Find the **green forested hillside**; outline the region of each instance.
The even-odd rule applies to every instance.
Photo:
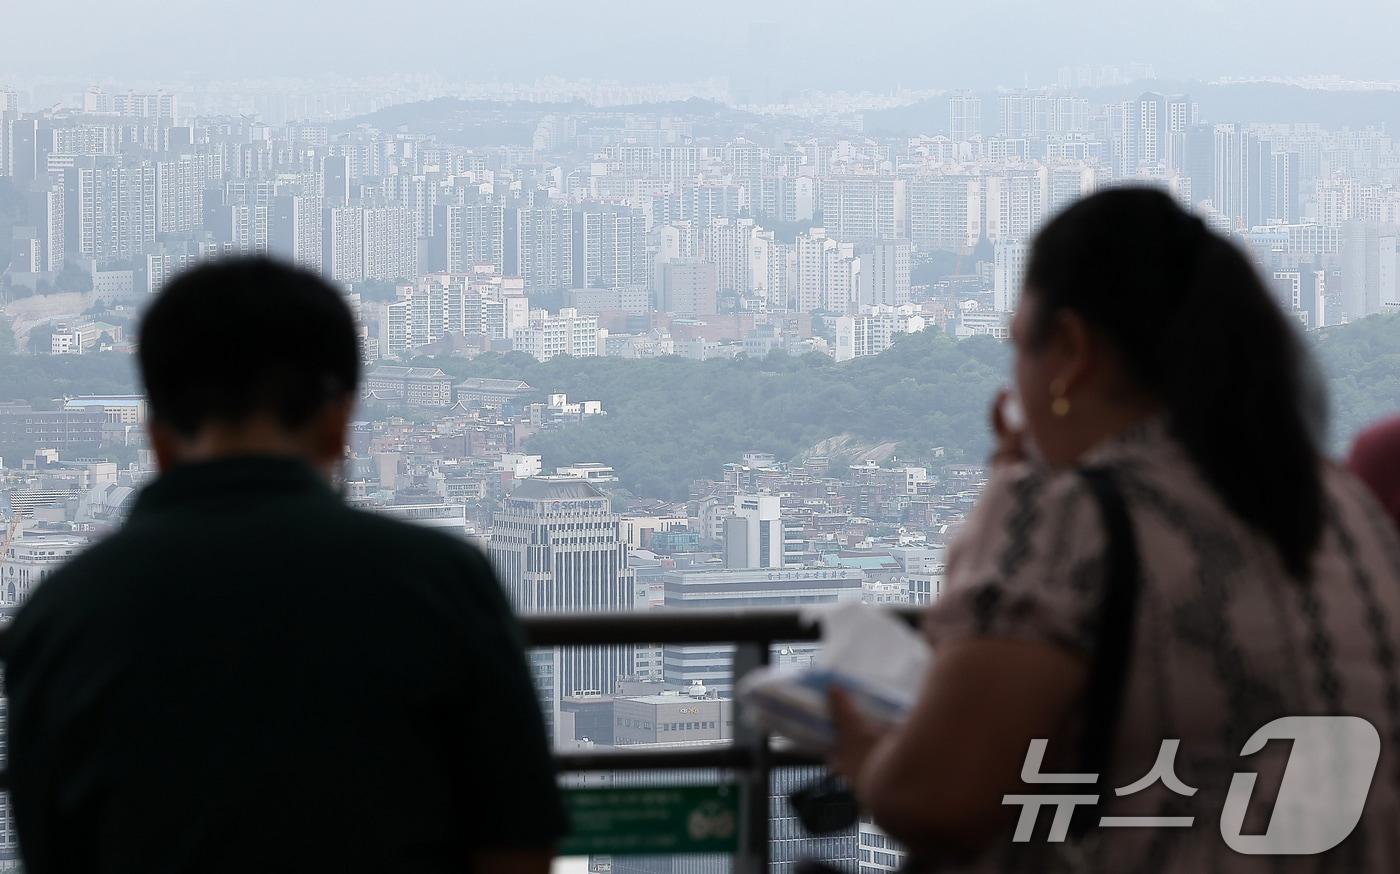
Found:
[[[798,359],[776,353],[765,358],[696,362],[672,358],[644,361],[609,359],[558,359],[542,364],[521,355],[487,355],[470,362],[440,359],[434,363],[458,375],[517,377],[544,391],[566,391],[573,400],[601,399],[608,416],[534,438],[528,448],[545,456],[546,466],[591,459],[614,465],[626,486],[644,495],[681,497],[690,479],[717,475],[722,465],[749,449],[771,452],[785,459],[822,439],[843,433],[878,441],[900,441],[902,452],[923,458],[931,447],[946,446],[949,457],[980,458],[986,449],[986,404],[1004,377],[1008,349],[989,337],[957,342],[931,331],[905,337],[884,355],[838,364],[815,353]]]
[[[66,356],[0,354],[0,402],[26,401],[41,409],[52,408],[52,400],[66,395],[89,394],[128,394],[137,390],[134,357],[125,354],[109,352]]]
[[[534,438],[528,448],[544,455],[547,466],[592,459],[616,466],[629,489],[650,496],[681,496],[691,478],[718,476],[723,464],[752,448],[788,458],[826,438],[844,434],[866,443],[897,441],[901,458],[925,459],[932,447],[943,446],[948,460],[981,459],[987,450],[986,407],[996,388],[1006,380],[1010,352],[1006,344],[982,337],[956,342],[933,330],[904,337],[883,355],[839,364],[818,355],[698,362],[684,360],[558,359],[543,364],[522,354],[486,355],[473,360],[441,359],[432,361],[456,376],[520,377],[542,391],[565,391],[575,400],[601,399],[608,416]],[[1331,452],[1341,452],[1360,426],[1400,410],[1400,317],[1378,316],[1309,337],[1328,380],[1332,407]],[[123,393],[136,390],[131,358],[110,354],[53,357],[0,354],[0,401],[25,400],[41,405],[64,394]]]
[[[682,360],[557,359],[543,364],[521,354],[487,355],[470,362],[444,359],[434,362],[454,374],[521,378],[542,391],[566,391],[573,400],[601,399],[608,416],[534,438],[528,449],[543,454],[546,466],[589,460],[614,465],[626,486],[645,496],[681,497],[692,478],[718,476],[722,466],[749,449],[769,451],[785,459],[828,437],[847,434],[872,442],[899,441],[902,458],[925,459],[931,447],[945,446],[947,460],[980,460],[988,450],[987,406],[997,387],[1008,379],[1009,347],[984,336],[958,342],[934,331],[902,337],[895,347],[880,356],[838,364],[816,354],[797,359],[777,355],[755,360],[693,362]],[[1377,316],[1343,327],[1328,329],[1309,337],[1328,379],[1332,408],[1330,452],[1340,453],[1362,425],[1400,409],[1400,316]]]
[[[1331,449],[1336,453],[1342,453],[1357,431],[1379,418],[1400,413],[1400,315],[1371,317],[1349,325],[1324,329],[1311,336],[1322,369],[1328,378],[1328,389],[1331,411]]]

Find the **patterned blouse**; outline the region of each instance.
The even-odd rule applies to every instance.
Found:
[[[1400,628],[1400,538],[1362,485],[1329,463],[1325,470],[1325,531],[1306,586],[1290,578],[1273,546],[1228,510],[1159,420],[1152,420],[1098,446],[1082,459],[1084,465],[1114,469],[1134,527],[1141,563],[1142,583],[1113,764],[1097,785],[1025,786],[1025,794],[1098,793],[1108,802],[1096,815],[1194,817],[1192,827],[1098,827],[1068,849],[1088,855],[1087,870],[1149,872],[1400,870],[1400,679],[1395,656]],[[928,615],[925,629],[934,644],[972,636],[1043,641],[1090,657],[1104,580],[1105,532],[1098,506],[1080,476],[1024,463],[995,467],[981,499],[949,553],[947,591]],[[1264,833],[1289,752],[1289,743],[1271,743],[1246,758],[1240,750],[1255,731],[1280,716],[1348,714],[1367,718],[1380,735],[1381,753],[1361,820],[1347,840],[1323,855],[1242,855],[1225,844],[1219,823],[1234,772],[1258,772],[1256,795],[1244,819],[1243,834]],[[1049,871],[1063,864],[1065,846],[1046,842],[1051,809],[1046,808],[1030,843],[1000,840],[972,870]],[[1158,783],[1139,793],[1114,798],[1113,789],[1127,786],[1152,771],[1164,739],[1179,739],[1173,769],[1180,782],[1199,790],[1188,797]],[[1074,772],[1080,714],[1050,741],[1044,771]]]

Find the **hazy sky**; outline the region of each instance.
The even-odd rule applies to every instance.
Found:
[[[1393,35],[1400,32],[1400,3],[1395,0],[1065,0],[928,0],[833,2],[826,0],[525,0],[483,3],[470,0],[76,0],[53,3],[0,0],[0,73],[113,78],[242,78],[247,76],[427,72],[472,79],[529,80],[542,75],[667,82],[762,71],[784,86],[827,88],[953,87],[1050,82],[1060,64],[1151,62],[1167,78],[1207,78],[1224,75],[1340,75],[1357,78],[1400,79],[1400,63]]]

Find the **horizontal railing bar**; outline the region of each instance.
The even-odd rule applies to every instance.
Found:
[[[696,609],[617,613],[531,614],[518,617],[529,647],[587,645],[745,643],[803,642],[819,640],[821,630],[813,612],[784,609],[748,608],[719,610]],[[583,752],[557,754],[555,763],[560,772],[723,768],[744,769],[754,766],[753,752],[738,746],[715,749]],[[781,747],[771,751],[769,765],[781,767],[822,764],[820,757]],[[888,607],[892,613],[913,624],[923,611],[912,607]],[[0,792],[8,789],[8,774],[0,769]]]
[[[627,613],[527,614],[519,617],[528,645],[535,647],[581,645],[671,644],[805,642],[819,640],[820,628],[814,612],[786,609],[747,608],[743,609],[666,609]],[[913,624],[921,614],[921,609],[907,607],[886,608]]]
[[[752,765],[752,757],[749,751],[736,747],[691,750],[681,749],[637,751],[630,752],[613,749],[594,752],[568,752],[556,754],[555,759],[557,770],[570,773],[598,771],[653,770],[674,769],[694,770],[707,768],[726,769],[746,769]]]
[[[740,747],[719,747],[717,748],[648,750],[627,751],[615,748],[604,751],[581,751],[558,753],[554,759],[559,772],[570,773],[600,771],[675,770],[724,769],[747,769],[753,766],[753,756],[750,750]],[[769,762],[778,767],[820,765],[824,763],[821,757],[789,748],[773,748]]]

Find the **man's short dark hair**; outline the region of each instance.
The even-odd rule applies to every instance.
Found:
[[[191,437],[208,423],[237,424],[259,415],[271,414],[288,430],[305,425],[330,402],[352,394],[358,385],[360,365],[356,327],[347,303],[333,287],[313,273],[265,258],[236,258],[210,262],[179,275],[165,286],[144,314],[139,331],[139,363],[153,419]]]

